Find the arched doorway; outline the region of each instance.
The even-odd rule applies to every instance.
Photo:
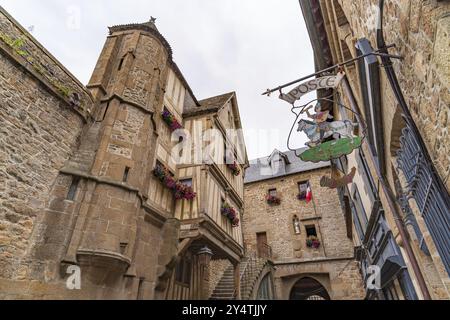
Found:
[[[296,283],[292,289],[290,296],[290,300],[331,300],[330,296],[324,286],[322,286],[319,282],[314,279],[309,277],[305,277],[300,280]]]

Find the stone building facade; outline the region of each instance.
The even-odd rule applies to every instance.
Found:
[[[337,192],[320,186],[321,177],[331,175],[331,163],[322,163],[316,164],[303,162],[292,152],[283,153],[275,150],[271,156],[251,161],[246,173],[245,183],[245,201],[244,236],[246,249],[249,256],[253,254],[260,258],[266,258],[272,261],[275,269],[273,273],[275,292],[275,298],[283,300],[296,299],[313,299],[319,297],[326,299],[364,299],[363,284],[354,255],[354,246],[346,225],[345,216],[340,206]],[[308,239],[311,235],[316,236],[320,244],[317,248],[308,246]],[[304,186],[308,186],[312,194],[311,202],[307,200]],[[274,203],[269,203],[269,195],[279,200]],[[299,154],[305,150],[298,150]]]
[[[367,278],[369,265],[379,265],[383,276],[382,287],[377,290],[367,290],[367,299],[449,299],[450,263],[450,179],[449,163],[450,63],[449,47],[450,21],[450,5],[449,1],[379,0],[344,1],[299,0],[314,49],[317,71],[366,55],[342,66],[346,76],[336,91],[319,92],[319,96],[332,96],[333,103],[328,106],[336,119],[349,119],[359,123],[359,129],[354,133],[365,137],[362,148],[347,156],[332,162],[335,172],[347,173],[354,167],[357,171],[353,184],[340,190],[341,205],[351,218],[355,245],[359,247],[360,269]],[[387,53],[403,57],[386,57]]]
[[[89,84],[85,87],[4,10],[0,8],[0,238],[0,299],[207,299],[211,296],[209,274],[214,272],[214,260],[230,261],[234,277],[233,294],[239,298],[239,268],[244,252],[241,225],[221,215],[221,206],[226,202],[235,209],[235,216],[242,220],[243,198],[243,174],[247,161],[242,136],[231,138],[225,135],[226,129],[241,129],[235,92],[204,100],[198,101],[172,58],[172,50],[153,22],[112,27]],[[198,161],[178,162],[172,149],[181,142],[203,147],[203,134],[212,128],[223,133],[220,155]],[[225,150],[232,155],[227,157],[228,165],[223,162]],[[77,274],[81,281],[79,290],[69,290],[77,287]],[[188,129],[174,132],[178,128]]]

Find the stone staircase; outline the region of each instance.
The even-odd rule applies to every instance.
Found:
[[[254,257],[248,257],[243,260],[240,267],[240,271],[241,279],[240,277],[241,291],[241,300],[250,300],[255,286],[262,273],[268,264],[269,266],[271,262],[267,259],[259,258]],[[210,300],[235,300],[234,271],[233,265],[226,269],[221,279],[214,290]]]
[[[270,260],[263,258],[250,257],[246,259],[245,269],[241,274],[241,300],[252,300],[253,293],[256,288],[255,287],[263,272],[268,265],[272,266]]]
[[[235,298],[234,274],[234,267],[230,265],[225,271],[221,279],[214,290],[210,300],[234,300]]]

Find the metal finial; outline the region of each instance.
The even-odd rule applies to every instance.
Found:
[[[150,21],[151,23],[155,24],[155,23],[157,19],[158,18],[152,17],[154,16],[151,16]]]

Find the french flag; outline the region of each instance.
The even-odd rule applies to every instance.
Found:
[[[312,192],[310,184],[308,184],[307,192],[306,197],[306,202],[309,203],[311,202],[312,198]]]

